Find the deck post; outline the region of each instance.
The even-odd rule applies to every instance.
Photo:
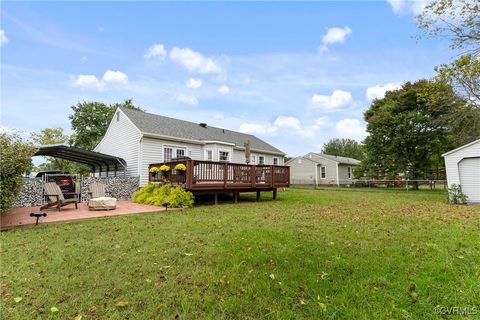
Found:
[[[251,166],[251,171],[250,175],[251,183],[252,188],[255,188],[256,184],[256,166],[254,165]]]
[[[238,192],[234,192],[234,203],[238,203],[238,197],[239,193]]]
[[[214,204],[217,205],[218,203],[218,194],[216,191],[214,194]]]
[[[277,189],[275,189],[277,188],[273,189],[273,200],[276,200],[277,194]]]
[[[274,186],[274,167],[272,164],[270,167],[270,172],[271,176],[270,179],[270,183],[271,185],[269,186],[273,188]]]
[[[260,199],[260,191],[257,191],[256,194],[256,201],[258,202]]]
[[[227,185],[228,171],[228,167],[227,163],[224,163],[224,189],[227,189]]]

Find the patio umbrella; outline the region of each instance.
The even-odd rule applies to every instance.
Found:
[[[250,148],[250,140],[246,140],[248,141],[244,143],[245,150],[245,154],[246,162],[248,165],[250,162],[251,153]]]

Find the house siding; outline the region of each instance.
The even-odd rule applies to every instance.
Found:
[[[167,140],[148,137],[144,137],[142,140],[141,167],[140,170],[141,171],[140,178],[140,186],[145,185],[148,181],[148,166],[153,163],[160,163],[164,161],[163,154],[163,147],[177,147],[186,149],[185,155],[195,160],[199,160],[203,159],[203,149],[201,145],[190,144]]]
[[[288,161],[286,165],[290,167],[290,183],[300,185],[312,185],[316,183],[316,179],[315,177],[316,173],[316,169],[317,163],[306,158],[301,157],[297,157]]]
[[[469,192],[467,202],[480,202],[480,185],[475,187],[480,179],[480,167],[474,164],[480,162],[480,139],[474,143],[464,148],[444,156],[447,176],[447,181],[450,188],[454,184],[466,184],[471,185],[472,191]],[[469,160],[467,165],[467,159],[478,159],[476,160]]]
[[[353,170],[355,167],[356,166],[345,164],[339,164],[339,176],[340,184],[344,185],[345,184],[350,184],[352,183],[354,178],[353,174]],[[348,167],[350,167],[352,171],[351,172],[351,178],[348,177]]]
[[[318,175],[318,184],[337,184],[337,162],[327,159],[320,157],[319,156],[315,154],[309,153],[307,157],[312,159],[318,163],[319,164]],[[321,175],[320,167],[325,165],[326,169],[326,177],[322,180]]]
[[[126,176],[139,176],[139,153],[141,134],[138,130],[122,111],[118,108],[110,124],[104,137],[94,149],[94,151],[119,157],[124,159],[127,164]],[[120,113],[120,115],[117,122],[117,113]]]

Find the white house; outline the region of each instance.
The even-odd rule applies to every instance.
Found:
[[[448,185],[457,184],[461,185],[463,193],[468,197],[466,202],[473,203],[480,203],[480,139],[448,152],[442,155],[444,157],[445,161],[446,170]]]
[[[220,128],[209,126],[204,123],[194,123],[121,107],[116,110],[104,137],[96,147],[94,151],[123,158],[127,164],[126,176],[140,176],[140,186],[148,182],[148,164],[170,161],[173,158],[186,156],[194,160],[223,161],[237,163],[246,163],[244,145],[249,139],[251,148],[251,164],[283,165],[285,153],[255,136]]]
[[[353,172],[353,168],[359,165],[361,161],[351,158],[328,155],[311,152],[302,157],[297,157],[289,160],[286,165],[290,167],[290,184],[310,184],[319,185],[323,184],[334,185],[341,185],[352,184],[354,177]]]

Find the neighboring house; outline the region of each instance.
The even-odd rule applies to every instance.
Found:
[[[445,159],[446,172],[447,176],[447,180],[449,187],[453,184],[461,184],[463,193],[468,197],[466,202],[473,203],[480,203],[480,139],[448,152],[442,155]]]
[[[194,123],[121,107],[116,110],[106,133],[94,150],[95,151],[123,158],[127,163],[127,176],[140,176],[140,186],[148,183],[148,165],[152,163],[167,162],[174,158],[186,156],[194,160],[223,161],[237,163],[246,163],[244,143],[250,140],[251,152],[251,164],[284,165],[285,153],[260,139],[254,136],[225,129],[209,126],[204,123]]]
[[[351,158],[314,153],[309,153],[302,157],[297,157],[289,160],[286,165],[290,167],[290,180],[291,184],[310,184],[319,185],[323,184],[338,185],[352,184],[354,177],[353,172],[353,168],[359,165],[361,161]]]

